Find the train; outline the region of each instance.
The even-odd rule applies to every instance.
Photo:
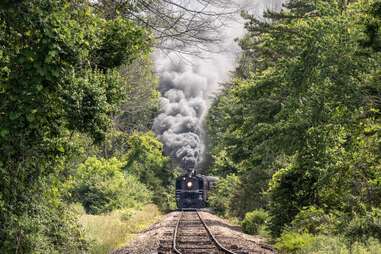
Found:
[[[193,171],[191,173],[180,175],[176,180],[176,203],[178,209],[197,208],[206,208],[208,205],[208,192],[214,187],[218,180],[218,178],[212,176],[208,176],[197,174]]]

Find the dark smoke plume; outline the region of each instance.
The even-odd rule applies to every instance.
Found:
[[[202,121],[205,115],[207,109],[208,97],[217,89],[217,76],[213,69],[209,70],[210,73],[205,72],[202,68],[207,66],[201,63],[191,65],[178,57],[177,61],[169,60],[162,62],[158,69],[160,77],[160,86],[161,98],[160,113],[154,121],[153,130],[164,144],[165,153],[176,159],[184,169],[194,169],[201,159],[204,149],[202,125]]]
[[[183,169],[188,170],[194,169],[197,165],[203,159],[205,147],[204,140],[204,133],[202,127],[202,123],[210,103],[210,98],[216,95],[221,88],[219,84],[229,80],[230,71],[234,70],[235,62],[239,53],[239,48],[234,39],[243,35],[244,31],[243,24],[243,20],[237,17],[238,22],[231,22],[229,27],[224,27],[220,32],[223,38],[221,45],[211,45],[212,50],[204,52],[203,58],[196,56],[180,56],[174,52],[167,54],[160,54],[160,52],[156,52],[155,61],[160,80],[160,112],[154,121],[153,130],[164,145],[164,152],[179,162]],[[246,7],[252,7],[247,9],[250,12],[260,15],[266,8],[275,9],[279,9],[281,5],[282,0],[258,0],[253,2],[246,0],[237,0],[236,3]],[[219,51],[218,55],[212,52]]]

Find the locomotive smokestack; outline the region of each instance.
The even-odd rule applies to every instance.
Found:
[[[196,172],[194,168],[190,169],[187,170],[188,177],[192,177],[192,176],[196,175]]]

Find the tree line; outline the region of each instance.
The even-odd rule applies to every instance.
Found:
[[[381,124],[380,120],[381,100],[381,5],[380,1],[289,0],[280,12],[267,11],[262,19],[245,12],[247,34],[240,40],[242,55],[232,81],[214,102],[207,118],[208,133],[210,137],[210,156],[213,162],[210,171],[222,177],[211,200],[212,205],[222,214],[243,219],[247,232],[271,235],[281,250],[289,252],[308,253],[307,249],[315,243],[315,251],[324,250],[334,236],[340,239],[334,245],[345,243],[348,249],[356,243],[368,243],[374,239],[381,240],[381,174]],[[317,247],[317,239],[325,238]]]
[[[155,202],[163,211],[174,206],[171,184],[174,176],[169,159],[162,154],[162,145],[150,131],[153,119],[159,106],[158,82],[154,73],[151,55],[157,40],[154,32],[148,27],[120,11],[117,6],[111,6],[116,1],[56,0],[41,0],[25,1],[0,1],[0,248],[2,253],[90,253],[92,243],[84,234],[74,207],[78,203],[90,214],[106,213],[119,208],[139,207],[149,202]],[[141,10],[125,1],[123,10],[128,10],[132,13],[140,13]]]

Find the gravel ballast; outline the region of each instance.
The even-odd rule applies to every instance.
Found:
[[[248,254],[265,254],[274,253],[270,245],[266,244],[264,239],[260,237],[245,234],[241,231],[239,226],[233,225],[221,218],[208,212],[201,212],[200,214],[216,238],[224,247],[237,253]],[[161,243],[167,243],[173,240],[173,231],[179,216],[181,212],[171,212],[165,216],[162,220],[155,224],[145,231],[140,233],[134,240],[125,247],[112,252],[112,254],[153,254],[158,253],[158,249]]]

